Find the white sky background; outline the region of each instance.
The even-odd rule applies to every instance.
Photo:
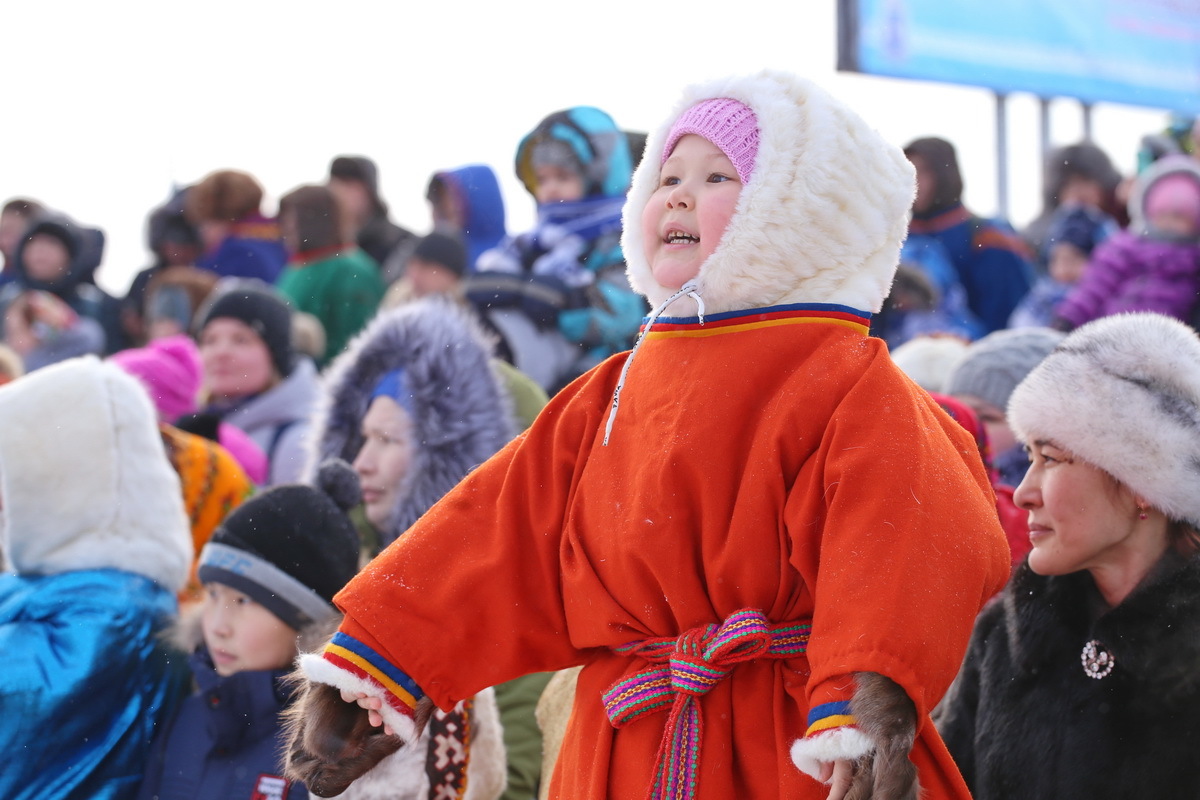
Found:
[[[5,4],[0,20],[0,200],[27,195],[104,230],[109,240],[98,280],[109,290],[122,295],[134,273],[150,261],[144,242],[145,217],[176,185],[194,182],[216,168],[250,171],[266,187],[268,212],[279,196],[304,183],[324,181],[330,159],[342,153],[369,155],[380,167],[381,192],[397,222],[422,234],[431,226],[423,191],[432,172],[478,161],[493,166],[504,190],[510,231],[520,231],[533,221],[533,203],[512,173],[516,142],[547,113],[574,105],[598,105],[626,129],[648,130],[670,109],[681,86],[706,78],[773,67],[802,73],[841,97],[898,146],[918,136],[940,135],[957,145],[969,207],[986,214],[996,211],[994,100],[984,90],[836,73],[836,0],[696,0],[686,3],[639,0],[558,1],[348,0],[210,0],[206,2],[40,0]],[[1020,226],[1041,208],[1037,100],[1014,94],[1009,109],[1011,219]],[[1166,124],[1165,112],[1100,104],[1093,113],[1095,138],[1126,174],[1133,170],[1139,137]],[[1052,106],[1051,144],[1070,144],[1083,136],[1078,104],[1057,100]]]

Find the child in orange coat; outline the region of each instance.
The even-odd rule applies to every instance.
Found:
[[[603,362],[557,395],[527,432],[469,475],[337,595],[346,620],[323,652],[301,658],[307,680],[302,719],[289,741],[291,771],[318,794],[335,793],[390,749],[414,740],[433,704],[446,708],[477,690],[525,673],[582,665],[573,713],[553,778],[551,797],[840,798],[855,781],[890,797],[923,797],[967,799],[966,787],[927,716],[958,670],[976,613],[1008,575],[1008,550],[982,463],[971,438],[893,364],[882,341],[867,338],[869,318],[890,289],[914,188],[913,172],[904,157],[847,108],[810,83],[786,74],[768,72],[693,87],[650,139],[625,208],[624,245],[632,285],[655,306],[636,348]]]

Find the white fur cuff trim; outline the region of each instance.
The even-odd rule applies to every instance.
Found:
[[[339,690],[357,693],[361,692],[370,697],[377,697],[382,701],[381,714],[385,724],[407,745],[413,744],[419,736],[414,720],[391,707],[388,701],[387,692],[380,686],[336,666],[327,661],[318,654],[310,653],[301,656],[298,663],[305,676],[311,681],[331,686]]]
[[[793,762],[804,773],[819,780],[821,764],[841,760],[853,760],[868,754],[874,749],[874,745],[867,736],[854,727],[840,727],[794,741],[790,751]]]

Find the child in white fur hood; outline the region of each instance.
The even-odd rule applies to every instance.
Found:
[[[372,736],[390,736],[396,748],[415,739],[430,710],[521,674],[583,665],[549,796],[580,798],[687,797],[702,800],[842,797],[849,791],[894,798],[964,798],[968,792],[927,716],[957,671],[976,613],[1007,577],[1009,557],[978,451],[969,436],[892,363],[882,342],[865,335],[892,282],[914,189],[913,170],[903,156],[836,99],[796,76],[766,72],[692,87],[649,139],[624,210],[623,245],[631,283],[654,307],[635,348],[604,361],[557,395],[527,432],[479,467],[360,573],[335,599],[347,617],[325,652],[303,656],[305,721],[291,739],[293,765],[312,790],[336,789],[369,766],[352,758]]]
[[[2,549],[7,572],[0,575],[0,754],[0,797],[130,799],[135,795],[155,731],[183,691],[187,667],[182,658],[173,658],[159,635],[176,616],[176,593],[185,585],[192,557],[191,538],[178,478],[164,450],[151,400],[137,381],[116,366],[89,357],[61,361],[0,388],[0,497],[3,507]]]

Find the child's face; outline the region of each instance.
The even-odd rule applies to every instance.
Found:
[[[363,444],[353,463],[353,467],[360,478],[366,517],[377,529],[385,528],[402,491],[415,454],[411,416],[394,400],[385,396],[378,396],[372,400],[362,421]]]
[[[1190,238],[1200,234],[1197,223],[1190,211],[1174,208],[1165,208],[1147,216],[1147,220],[1151,228],[1160,232]]]
[[[543,204],[554,202],[571,202],[581,200],[584,195],[583,176],[568,167],[556,164],[541,164],[534,168],[536,187],[535,195],[538,203]]]
[[[67,272],[70,261],[70,253],[61,240],[52,235],[40,233],[30,238],[26,244],[23,253],[26,275],[31,279],[48,283],[61,279]]]
[[[418,298],[436,294],[445,295],[452,294],[460,282],[459,276],[453,271],[438,263],[413,256],[409,260],[406,266],[405,275],[411,285],[413,295]]]
[[[659,186],[648,201],[642,216],[642,228],[646,258],[656,281],[664,287],[676,289],[699,274],[701,266],[717,247],[734,212],[743,186],[733,165],[721,150],[702,136],[689,134],[682,137],[662,167]]]
[[[1066,242],[1057,242],[1051,248],[1048,269],[1050,276],[1055,280],[1065,284],[1074,284],[1079,281],[1088,263],[1088,257],[1084,252],[1074,245]]]
[[[206,584],[202,610],[202,630],[205,642],[217,673],[226,677],[242,671],[274,670],[286,668],[292,663],[298,651],[296,631],[265,608],[244,594],[226,585],[214,582]]]

